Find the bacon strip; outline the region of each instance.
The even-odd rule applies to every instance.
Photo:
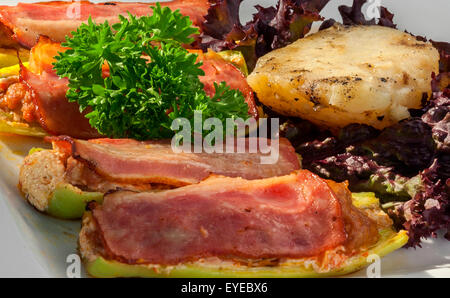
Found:
[[[154,183],[178,186],[186,185],[200,182],[212,174],[234,177],[242,177],[246,179],[257,179],[285,175],[299,169],[300,165],[294,149],[287,139],[279,139],[279,158],[275,164],[261,164],[260,158],[264,155],[260,153],[248,153],[249,139],[246,139],[246,153],[173,153],[170,140],[141,142],[129,139],[96,139],[87,141],[74,139],[67,137],[55,137],[50,139],[59,150],[84,164],[105,180],[126,183],[136,184]],[[228,143],[228,147],[234,149],[238,142]],[[70,172],[65,174],[70,181]],[[261,139],[266,142],[270,145],[270,140]]]
[[[59,78],[54,71],[52,65],[54,58],[58,51],[66,50],[58,43],[52,42],[48,37],[41,37],[37,46],[32,49],[30,56],[30,68],[21,67],[21,80],[30,90],[35,108],[35,113],[40,125],[48,132],[55,135],[70,135],[74,137],[87,139],[90,138],[100,137],[100,134],[90,126],[88,119],[83,116],[87,113],[80,113],[78,103],[70,102],[66,99],[66,93],[68,89],[68,79],[64,78]]]
[[[71,2],[53,1],[55,2],[25,4],[27,3],[20,3],[16,6],[0,6],[0,22],[13,33],[13,37],[23,46],[29,48],[33,47],[37,42],[40,35],[49,36],[53,41],[61,42],[82,23],[87,21],[90,15],[95,22],[103,22],[106,20],[111,23],[119,22],[118,15],[125,15],[129,12],[134,15],[139,16],[151,14],[150,6],[154,3],[126,3],[114,2],[95,4],[86,1],[69,3]],[[161,2],[161,5],[169,7],[173,10],[179,9],[182,14],[189,16],[195,25],[200,25],[203,21],[203,16],[207,14],[207,10],[209,6],[208,0],[176,0],[168,2]]]
[[[346,229],[360,223],[348,219],[343,215],[349,213],[348,204],[349,197],[339,198],[328,185],[326,181],[306,170],[302,170],[287,176],[251,181],[235,178],[211,178],[201,183],[176,189],[153,193],[137,193],[122,191],[106,195],[102,206],[94,206],[93,217],[97,225],[97,232],[102,238],[107,258],[129,263],[140,263],[170,265],[211,257],[218,257],[222,259],[257,260],[265,258],[298,258],[318,256],[326,251],[345,245],[350,239]],[[376,240],[377,229],[375,223],[366,218],[363,228],[369,229],[370,234],[355,235],[364,241],[366,245],[371,244]],[[340,200],[347,200],[344,205]]]

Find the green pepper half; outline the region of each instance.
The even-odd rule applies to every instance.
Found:
[[[193,265],[178,265],[171,268],[155,267],[144,265],[132,265],[104,259],[103,257],[99,257],[92,262],[88,262],[86,266],[88,273],[95,277],[107,278],[122,277],[167,277],[178,278],[182,277],[199,278],[299,278],[324,277],[342,275],[357,271],[371,263],[366,259],[370,255],[375,254],[382,257],[406,244],[408,238],[403,230],[397,233],[391,230],[382,230],[380,233],[381,237],[376,246],[371,249],[366,253],[352,257],[347,261],[346,265],[341,268],[322,273],[316,272],[312,268],[300,265],[252,268],[236,267],[234,268]]]
[[[101,203],[103,202],[103,193],[97,192],[89,192],[81,191],[80,189],[69,184],[64,183],[57,186],[52,195],[49,201],[48,206],[46,212],[51,215],[59,218],[66,219],[77,219],[81,218],[86,208],[87,203],[94,201]]]

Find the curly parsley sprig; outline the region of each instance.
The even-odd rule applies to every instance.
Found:
[[[86,116],[93,127],[106,136],[117,138],[127,137],[142,140],[147,139],[172,137],[175,133],[170,128],[173,120],[183,116],[192,122],[195,110],[202,110],[204,118],[215,116],[224,122],[226,118],[248,118],[248,108],[243,95],[240,91],[231,89],[223,82],[215,85],[216,94],[212,97],[207,96],[198,77],[205,74],[200,68],[201,63],[197,62],[197,55],[188,52],[182,45],[193,42],[192,35],[198,33],[198,29],[193,27],[189,17],[183,16],[178,10],[174,11],[157,3],[151,16],[137,17],[129,14],[127,18],[120,15],[120,22],[110,26],[106,20],[103,24],[95,24],[90,17],[87,23],[80,26],[63,44],[68,50],[59,54],[54,65],[58,75],[69,79],[68,100],[79,104],[81,111],[90,110]],[[105,76],[105,67],[108,72]]]

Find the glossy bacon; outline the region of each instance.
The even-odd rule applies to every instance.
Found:
[[[35,113],[40,125],[48,132],[55,135],[68,135],[79,138],[85,139],[99,137],[100,135],[97,131],[90,126],[88,119],[84,116],[86,112],[80,113],[78,104],[73,102],[68,102],[66,95],[68,88],[68,80],[64,78],[62,79],[57,76],[52,67],[52,63],[55,61],[54,57],[58,52],[66,50],[60,44],[52,41],[46,37],[41,37],[38,44],[31,50],[29,69],[25,67],[21,66],[21,79],[28,87],[31,93],[35,107]]]
[[[119,20],[118,15],[125,15],[129,12],[134,15],[141,16],[150,14],[152,11],[150,7],[151,3],[122,3],[114,2],[95,4],[86,1],[69,3],[71,2],[54,1],[54,2],[27,4],[25,3],[20,3],[16,6],[0,6],[0,23],[12,33],[12,37],[25,47],[30,48],[36,44],[40,35],[49,36],[53,41],[61,42],[82,23],[87,21],[90,15],[95,22],[103,22],[107,19],[110,23],[114,23]],[[189,16],[195,25],[200,25],[203,21],[203,16],[207,14],[207,10],[209,6],[208,0],[176,0],[168,2],[161,2],[161,6],[169,6],[172,10],[179,9],[182,14]]]
[[[106,195],[102,206],[94,206],[93,214],[96,224],[96,230],[102,240],[106,257],[128,263],[134,263],[170,265],[212,257],[224,259],[253,261],[268,258],[299,258],[319,256],[326,251],[342,246],[346,247],[350,241],[357,239],[361,245],[357,250],[377,242],[377,225],[351,205],[351,195],[339,196],[329,186],[326,181],[305,169],[287,176],[251,181],[235,178],[212,178],[198,184],[155,193],[137,193],[122,191]],[[357,217],[347,216],[353,211],[358,212]],[[352,233],[355,227],[363,232]]]
[[[279,158],[275,164],[261,164],[260,158],[264,155],[260,153],[248,153],[249,139],[246,139],[246,153],[175,153],[172,149],[170,140],[140,142],[135,140],[127,139],[96,139],[87,141],[74,139],[67,137],[54,137],[50,139],[60,151],[86,166],[98,176],[103,180],[125,183],[129,183],[134,185],[155,183],[176,186],[198,183],[212,174],[234,177],[242,177],[246,179],[257,179],[285,175],[301,168],[293,147],[287,139],[279,139]],[[237,143],[228,143],[228,147],[234,149]],[[70,172],[65,174],[69,180],[73,178]],[[270,140],[263,140],[268,142],[270,147]]]

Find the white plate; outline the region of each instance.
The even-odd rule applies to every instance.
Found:
[[[77,249],[77,236],[80,226],[79,221],[62,221],[44,215],[38,212],[25,201],[17,189],[18,177],[18,168],[29,149],[34,146],[49,146],[36,139],[8,136],[0,136],[0,236],[2,240],[0,248],[0,277],[65,277],[67,265],[66,260],[68,255],[76,253]],[[427,240],[423,242],[423,248],[413,249],[401,249],[389,255],[381,260],[381,277],[450,277],[450,243],[441,238],[436,240]],[[450,0],[435,0],[431,2],[420,0],[385,0],[380,2],[396,14],[395,20],[400,29],[406,29],[415,34],[424,35],[435,40],[450,41],[449,31],[450,23],[448,16],[450,9]],[[276,1],[247,0],[243,2],[242,20],[248,20],[253,12],[252,8],[254,4],[271,5]],[[332,17],[340,21],[337,11],[337,6],[341,4],[349,5],[352,1],[340,1],[332,0],[324,10],[322,14],[326,17]],[[364,269],[351,275],[361,277],[367,276]],[[14,5],[18,1],[0,1],[1,5],[9,4]],[[371,4],[380,0],[369,0]]]

